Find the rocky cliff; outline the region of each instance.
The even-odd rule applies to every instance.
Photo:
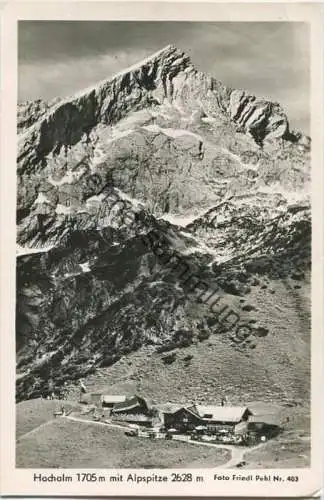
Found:
[[[298,295],[306,288],[309,273],[311,230],[309,199],[310,161],[310,139],[289,129],[288,119],[279,104],[256,98],[244,91],[227,88],[215,79],[196,70],[187,56],[173,46],[168,46],[141,63],[70,98],[22,104],[19,109],[19,133],[17,215],[17,360],[18,366],[17,397],[22,399],[46,393],[52,387],[70,383],[147,345],[161,352],[202,342],[214,333],[232,352],[244,349],[260,367],[260,351],[272,357],[274,373],[283,372],[280,391],[299,394],[308,390],[309,328],[310,304]],[[285,293],[292,305],[289,310],[291,330],[283,341],[277,341],[279,320],[274,339],[271,323],[254,309],[244,310],[243,302],[255,286],[269,294],[289,281]],[[224,303],[236,321],[223,320],[216,301]],[[298,350],[290,350],[289,334],[298,345]],[[306,382],[292,387],[299,376]],[[280,312],[284,326],[285,312]]]

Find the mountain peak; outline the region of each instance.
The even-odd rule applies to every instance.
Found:
[[[170,44],[151,54],[145,58],[126,68],[121,70],[106,78],[80,91],[72,96],[65,98],[69,100],[72,98],[78,98],[104,86],[115,80],[128,74],[132,74],[140,72],[149,65],[157,66],[176,69],[177,64],[180,71],[186,67],[190,66],[194,69],[190,59],[183,51],[179,49],[173,44]]]
[[[169,44],[148,56],[146,59],[154,59],[161,56],[177,52],[180,55],[184,55],[184,52],[180,49],[174,44]]]
[[[252,137],[259,146],[266,140],[286,139],[291,142],[301,142],[298,137],[290,133],[288,119],[279,105],[259,99],[249,93],[227,87],[215,79],[195,69],[188,55],[174,45],[170,44],[128,68],[74,95],[49,104],[25,105],[19,114],[19,128],[26,133],[20,135],[20,163],[22,170],[38,169],[44,164],[46,156],[52,151],[58,151],[63,147],[72,146],[79,142],[84,135],[88,136],[98,125],[112,127],[134,112],[157,108],[161,109],[170,105],[174,114],[180,114],[185,120],[184,129],[196,122],[199,116],[215,122],[220,121],[234,127],[236,131],[245,133]],[[176,126],[182,126],[178,119]]]

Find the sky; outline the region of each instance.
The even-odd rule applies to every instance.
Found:
[[[71,95],[130,66],[169,44],[173,44],[188,54],[196,68],[212,76],[233,88],[245,89],[259,97],[267,98],[280,103],[287,114],[292,128],[309,134],[310,126],[310,84],[309,27],[306,23],[280,22],[157,22],[63,21],[20,21],[18,42],[19,74],[19,100],[28,100],[41,98],[46,100]]]

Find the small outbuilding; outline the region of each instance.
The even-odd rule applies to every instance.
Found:
[[[251,415],[247,422],[248,432],[253,433],[257,436],[264,436],[267,438],[271,438],[277,436],[281,429],[281,427],[277,417],[273,414],[265,415]]]

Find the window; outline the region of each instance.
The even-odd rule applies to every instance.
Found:
[[[213,417],[213,415],[211,414],[205,414],[204,413],[203,418],[210,419],[214,418]]]

